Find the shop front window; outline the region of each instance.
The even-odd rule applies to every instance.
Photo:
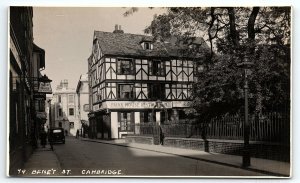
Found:
[[[151,112],[145,111],[141,112],[140,113],[140,122],[143,123],[147,123],[151,121]]]
[[[133,131],[134,127],[132,124],[133,124],[132,113],[128,112],[119,112],[119,130],[122,131]]]

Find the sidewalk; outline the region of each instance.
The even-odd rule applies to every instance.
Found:
[[[39,146],[33,153],[29,159],[25,164],[23,170],[24,171],[25,169],[25,172],[20,172],[19,176],[30,176],[34,177],[43,176],[60,176],[62,171],[59,160],[58,159],[54,151],[51,150],[49,144],[47,144],[45,148],[43,148]]]
[[[204,161],[218,164],[237,168],[241,168],[242,162],[242,157],[240,156],[224,154],[214,153],[209,153],[202,151],[170,147],[167,147],[159,145],[153,145],[134,143],[125,143],[125,139],[109,140],[101,140],[95,139],[81,138],[81,140],[86,141],[115,145],[145,150],[168,154]],[[266,174],[270,176],[287,177],[291,177],[290,168],[290,163],[264,159],[256,158],[251,158],[251,166],[244,169],[254,171]]]

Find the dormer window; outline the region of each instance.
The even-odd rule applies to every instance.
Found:
[[[151,48],[151,43],[147,42],[145,42],[144,45],[144,49],[146,50],[150,50]]]
[[[152,42],[142,42],[141,44],[144,50],[152,50],[153,49],[153,45]]]

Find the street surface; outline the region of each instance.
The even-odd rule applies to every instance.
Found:
[[[84,141],[71,137],[66,137],[66,144],[55,144],[54,148],[62,167],[65,171],[66,175],[75,176],[113,176],[117,175],[128,176],[267,176],[264,174],[250,171],[221,165],[217,164],[200,161],[168,154],[114,145]]]

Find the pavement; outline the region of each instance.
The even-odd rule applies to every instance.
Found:
[[[45,148],[44,148],[40,146],[36,149],[25,164],[22,170],[18,170],[19,174],[19,176],[34,177],[56,176],[60,176],[62,173],[62,169],[60,165],[60,163],[54,151],[52,151],[49,144],[47,144]]]
[[[261,173],[264,173],[273,177],[285,177],[290,178],[292,175],[290,167],[290,163],[272,160],[257,158],[251,158],[251,166],[247,167],[242,167],[242,156],[230,155],[226,154],[214,153],[210,153],[202,151],[186,149],[171,147],[167,147],[160,145],[152,145],[136,143],[125,143],[125,139],[107,140],[91,139],[85,138],[81,138],[81,140],[86,141],[101,143],[121,146],[151,151],[162,153],[170,154],[187,158],[223,165],[238,168],[244,169]]]
[[[209,153],[201,151],[170,147],[166,147],[161,145],[153,145],[134,143],[126,143],[125,139],[109,140],[90,139],[86,138],[79,138],[83,141],[87,141],[91,142],[108,144],[127,147],[162,153],[193,159],[232,167],[239,168],[266,174],[272,177],[284,177],[288,178],[292,176],[291,175],[290,163],[286,162],[277,161],[257,158],[251,158],[251,166],[246,168],[242,168],[242,157],[240,156],[231,155],[216,153]],[[54,151],[51,150],[49,144],[45,148],[39,147],[36,149],[29,159],[25,164],[23,169],[19,173],[20,176],[60,176],[65,174],[64,170],[62,170],[61,166],[54,149]]]

